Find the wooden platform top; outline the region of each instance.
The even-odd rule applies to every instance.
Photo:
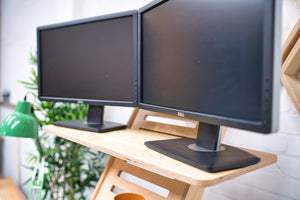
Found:
[[[0,180],[0,199],[3,200],[27,200],[21,191],[16,185],[10,177],[4,178],[1,177]]]
[[[64,128],[52,125],[43,126],[43,130],[47,132],[94,149],[134,163],[145,168],[174,178],[193,185],[204,187],[216,184],[230,179],[271,164],[277,161],[276,155],[252,150],[246,150],[260,157],[262,161],[257,164],[251,166],[238,169],[214,173],[209,173],[190,166],[154,151],[148,148],[144,145],[145,141],[176,138],[176,136],[167,135],[151,131],[126,129],[104,133],[97,133],[67,128]]]

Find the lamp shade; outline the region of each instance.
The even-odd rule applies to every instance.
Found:
[[[35,119],[32,115],[31,110],[31,105],[29,102],[23,101],[19,101],[16,107],[15,112],[7,116],[2,123],[0,127],[0,135],[5,136],[19,137],[26,138],[38,138],[38,125]]]

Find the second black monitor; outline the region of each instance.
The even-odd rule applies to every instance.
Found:
[[[278,47],[279,41],[274,36],[275,22],[275,1],[263,0],[240,1],[236,0],[171,0],[169,1],[160,1],[141,10],[140,19],[140,103],[141,107],[175,115],[182,112],[186,117],[208,123],[228,126],[266,133],[276,129],[278,116],[278,104],[277,99],[272,97],[278,94],[279,83],[278,70],[280,55],[274,55],[274,49]]]
[[[139,59],[140,68],[139,107],[146,109],[199,121],[197,139],[183,138],[171,140],[149,141],[144,143],[150,148],[196,167],[213,172],[247,166],[259,162],[259,158],[247,152],[224,144],[220,145],[222,131],[221,126],[226,126],[263,133],[269,133],[278,129],[279,92],[280,82],[279,78],[280,66],[280,1],[269,0],[164,0],[162,1],[154,1],[140,10],[140,44]]]

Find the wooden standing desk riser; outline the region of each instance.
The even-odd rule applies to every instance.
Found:
[[[299,114],[300,114],[300,86],[299,79],[300,67],[299,63],[300,53],[300,18],[286,41],[283,50],[283,55],[281,56],[284,56],[285,49],[289,50],[287,55],[282,66],[281,75],[281,79],[282,83],[286,89],[288,94],[289,95]]]
[[[297,41],[300,36],[300,19],[298,19],[298,20],[290,33],[287,38],[284,42],[282,46],[282,64],[283,64],[293,48]],[[298,1],[296,2],[300,4],[300,0],[296,0]]]
[[[107,200],[113,199],[114,194],[111,188],[117,187],[129,192],[134,192],[139,193],[145,196],[147,200],[163,199],[174,200],[195,200],[201,199],[205,187],[213,185],[261,168],[274,163],[277,161],[277,157],[273,154],[250,150],[246,150],[262,158],[261,162],[247,167],[215,173],[209,173],[185,164],[147,148],[144,144],[145,141],[169,139],[178,137],[184,135],[192,138],[196,138],[197,128],[190,128],[151,122],[146,120],[146,116],[156,116],[183,120],[180,118],[143,110],[137,108],[134,111],[130,120],[129,120],[127,129],[114,131],[101,134],[97,133],[66,128],[50,125],[44,126],[43,130],[74,142],[84,145],[112,156],[112,157],[101,177],[95,190],[92,200],[100,199]],[[157,194],[125,180],[121,180],[119,176],[121,171],[124,171],[169,190],[169,197],[163,197]],[[185,120],[196,124],[197,121]],[[124,161],[129,161],[131,164]]]

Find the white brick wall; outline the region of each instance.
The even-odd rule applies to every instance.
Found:
[[[242,199],[255,200],[260,199],[264,200],[268,199],[273,200],[300,199],[300,117],[290,99],[287,95],[286,90],[282,87],[281,94],[280,128],[278,132],[270,135],[263,135],[236,129],[229,128],[224,139],[224,143],[237,146],[273,153],[278,156],[278,162],[275,164],[247,174],[242,176],[215,186],[207,188],[203,197],[204,200],[217,199],[222,195],[229,199]]]
[[[298,114],[285,89],[282,86],[281,90],[280,101],[280,127],[278,132],[270,135],[264,135],[252,133],[235,129],[228,129],[227,134],[224,139],[225,143],[246,148],[259,150],[276,154],[278,157],[278,162],[275,164],[247,174],[206,189],[203,198],[204,200],[223,199],[228,199],[237,200],[242,199],[253,200],[300,200],[300,115]],[[287,37],[300,15],[300,9],[293,0],[283,0],[282,38],[283,42]]]
[[[286,154],[290,156],[297,156],[299,159],[300,155],[300,137],[294,136],[288,136],[288,145],[286,150]]]

